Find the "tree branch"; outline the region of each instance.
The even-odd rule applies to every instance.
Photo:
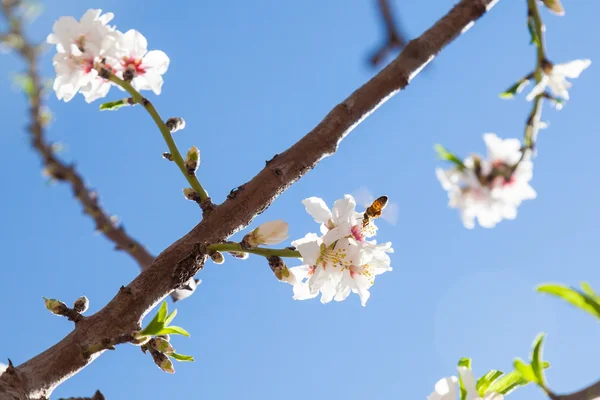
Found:
[[[600,381],[598,381],[580,391],[569,394],[563,395],[557,395],[551,392],[548,393],[550,398],[553,400],[592,400],[596,399],[600,397]]]
[[[31,85],[28,97],[30,104],[29,116],[31,122],[28,128],[31,138],[31,145],[39,154],[47,174],[54,179],[70,185],[74,196],[81,204],[84,212],[94,220],[97,232],[100,232],[115,245],[115,250],[121,250],[127,252],[138,264],[143,271],[150,266],[155,258],[142,244],[127,234],[122,224],[115,223],[109,214],[100,206],[97,192],[85,186],[83,178],[73,165],[66,164],[56,156],[54,146],[45,139],[44,131],[46,117],[42,104],[42,97],[43,88],[37,68],[38,49],[26,40],[23,34],[20,21],[13,16],[12,7],[3,3],[2,8],[7,18],[12,21],[10,33],[0,35],[0,42],[10,37],[16,45],[15,49],[27,64],[28,68],[27,73]],[[171,296],[174,302],[189,296],[196,287],[196,282],[192,280],[188,284],[189,289],[183,289],[173,292]]]
[[[408,85],[412,78],[448,44],[462,33],[494,4],[496,0],[461,0],[452,10],[418,38],[410,41],[400,55],[368,82],[331,110],[324,120],[294,145],[270,161],[266,167],[225,201],[206,214],[203,220],[187,234],[163,251],[149,267],[124,288],[101,310],[80,322],[73,331],[57,344],[16,368],[13,373],[0,375],[0,394],[13,399],[48,397],[58,385],[82,369],[102,352],[95,353],[88,357],[83,350],[96,343],[127,334],[139,329],[141,319],[170,292],[192,278],[203,265],[206,255],[206,244],[221,242],[249,224],[255,216],[263,212],[275,198],[322,160],[336,151],[341,140],[357,125],[393,95]]]
[[[369,60],[370,64],[374,67],[378,66],[384,59],[388,53],[401,50],[406,44],[406,35],[400,33],[399,26],[395,21],[393,15],[389,2],[389,0],[377,0],[378,9],[379,9],[386,33],[386,37],[384,42],[372,55]]]

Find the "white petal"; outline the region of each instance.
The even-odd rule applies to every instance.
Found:
[[[553,67],[553,72],[561,74],[569,78],[578,78],[581,73],[591,65],[591,60],[587,59],[583,59],[581,60],[576,60],[562,64],[558,64]]]
[[[467,392],[467,399],[476,398],[478,397],[478,393],[476,389],[476,383],[475,378],[471,370],[465,367],[460,366],[458,369],[463,385],[463,386]]]
[[[314,218],[315,222],[325,224],[331,217],[331,212],[325,203],[321,198],[315,197],[311,197],[303,200],[302,202],[305,206],[307,212]]]
[[[129,56],[138,59],[143,59],[147,52],[147,41],[145,37],[139,32],[133,29],[131,29],[124,34],[122,38],[122,44],[126,51]]]
[[[316,265],[317,261],[321,254],[320,244],[317,239],[313,240],[302,240],[302,239],[291,243],[300,253],[302,256],[303,262],[308,265]],[[307,237],[310,235],[314,235],[316,238],[316,235],[312,234],[308,234]]]
[[[167,72],[170,62],[169,58],[163,51],[157,50],[152,50],[147,53],[143,58],[142,66],[153,73],[158,75],[162,75]]]
[[[345,195],[343,199],[336,200],[332,212],[333,222],[337,224],[341,222],[349,221],[354,215],[356,204],[354,198],[350,195]]]
[[[540,81],[540,82],[535,85],[532,89],[530,93],[526,96],[527,101],[531,101],[538,95],[543,92],[548,84],[549,79],[547,75],[544,75]]]
[[[456,400],[457,392],[457,384],[458,380],[456,376],[452,376],[447,378],[443,378],[435,384],[434,392],[430,396],[426,396],[428,400]]]

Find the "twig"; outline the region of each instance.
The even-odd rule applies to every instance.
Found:
[[[99,197],[96,191],[85,186],[84,180],[73,164],[69,165],[58,158],[52,145],[45,139],[45,119],[42,105],[43,89],[37,67],[38,52],[37,47],[28,42],[24,37],[19,20],[13,17],[12,8],[3,3],[2,8],[5,15],[13,21],[10,33],[0,35],[0,39],[10,36],[18,38],[19,46],[15,47],[17,52],[28,65],[27,74],[31,82],[31,91],[28,95],[30,106],[29,114],[31,122],[28,128],[31,138],[31,145],[39,153],[46,172],[54,179],[70,185],[74,196],[81,204],[84,212],[94,220],[97,232],[101,232],[105,237],[113,243],[115,249],[127,252],[138,264],[143,271],[150,266],[155,258],[142,244],[129,235],[121,224],[115,224],[110,215],[99,205]],[[182,289],[174,292],[171,296],[173,301],[177,301],[190,295],[188,290]],[[191,282],[189,287],[196,287]]]
[[[290,249],[276,249],[262,248],[246,249],[241,246],[240,243],[234,243],[230,242],[228,243],[224,243],[214,244],[207,246],[207,252],[213,251],[230,252],[243,253],[247,253],[259,255],[266,257],[275,256],[284,257],[301,258],[301,255],[298,251]]]
[[[333,108],[325,118],[313,130],[291,147],[280,154],[252,179],[240,187],[235,196],[219,205],[185,236],[174,243],[157,257],[150,268],[144,271],[122,290],[102,309],[82,322],[60,342],[16,368],[13,374],[0,375],[0,393],[6,397],[39,399],[49,396],[58,385],[88,365],[95,357],[85,358],[81,349],[94,344],[107,337],[116,337],[136,330],[145,315],[176,287],[192,277],[206,259],[202,243],[220,243],[250,223],[254,217],[265,210],[275,198],[310,170],[322,159],[336,152],[339,144],[348,133],[388,99],[408,85],[412,78],[448,44],[463,33],[493,5],[496,0],[461,0],[452,10],[418,38],[410,41],[398,57],[345,100]]]
[[[373,53],[369,60],[370,64],[374,67],[378,66],[385,58],[388,53],[399,51],[406,46],[406,42],[405,35],[400,33],[398,26],[394,19],[392,11],[388,0],[376,0],[386,33],[385,40],[383,44]]]

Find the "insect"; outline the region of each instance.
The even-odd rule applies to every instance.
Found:
[[[363,224],[368,224],[370,220],[380,218],[392,225],[396,224],[398,217],[398,206],[395,202],[390,202],[387,196],[381,196],[375,199],[371,192],[366,187],[362,187],[354,192],[353,194],[357,203],[365,207],[364,219]]]

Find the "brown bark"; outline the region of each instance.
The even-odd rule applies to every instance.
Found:
[[[390,97],[408,85],[411,79],[443,48],[462,33],[465,28],[484,14],[495,0],[462,0],[452,10],[418,38],[410,41],[398,57],[370,80],[333,109],[316,127],[294,145],[268,162],[265,168],[225,201],[206,214],[203,220],[187,234],[163,251],[152,264],[126,287],[122,288],[106,306],[95,314],[81,321],[70,334],[54,346],[0,377],[0,395],[9,399],[40,399],[49,396],[56,386],[89,364],[100,352],[90,355],[86,349],[139,329],[140,319],[174,289],[192,277],[201,268],[206,257],[203,251],[203,244],[220,242],[246,226],[270,205],[276,197],[324,158],[337,150],[339,142],[358,124]]]

